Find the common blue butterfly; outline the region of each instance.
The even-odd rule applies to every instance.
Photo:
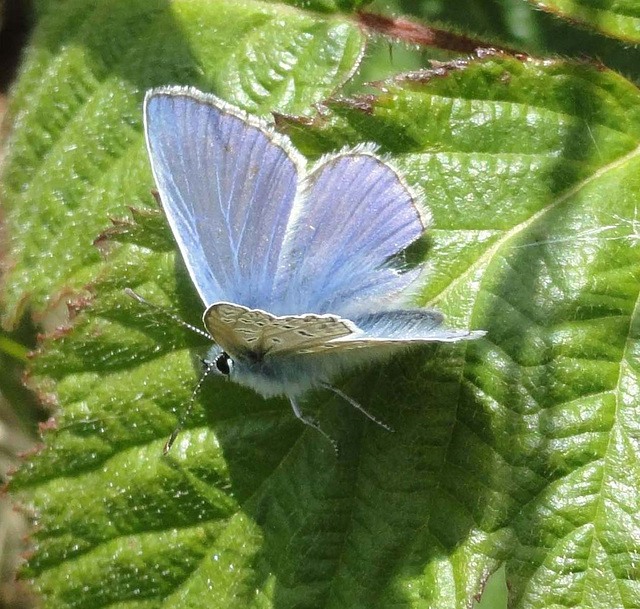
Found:
[[[398,173],[366,146],[324,157],[310,168],[286,137],[276,132],[262,120],[249,115],[214,96],[191,88],[168,86],[148,91],[144,104],[144,124],[148,153],[163,208],[192,280],[205,305],[204,325],[215,344],[207,355],[208,369],[267,396],[286,395],[297,417],[324,433],[316,422],[300,412],[299,398],[312,388],[328,388],[368,414],[359,404],[328,383],[335,375],[357,365],[385,358],[404,348],[421,343],[450,342],[481,337],[483,332],[446,329],[440,312],[398,306],[402,294],[420,271],[420,267],[403,273],[391,259],[423,234],[428,211],[417,201]],[[178,430],[166,445],[168,451]]]

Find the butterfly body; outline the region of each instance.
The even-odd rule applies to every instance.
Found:
[[[367,145],[322,158],[311,169],[287,139],[266,124],[219,99],[191,88],[164,87],[147,92],[144,112],[146,141],[159,197],[190,276],[205,305],[204,324],[215,343],[208,356],[211,369],[268,397],[285,394],[301,419],[296,399],[314,387],[324,386],[341,371],[372,361],[379,361],[400,350],[423,343],[450,342],[476,338],[484,333],[443,328],[443,316],[435,311],[398,306],[408,286],[416,280],[422,269],[401,270],[392,259],[422,235],[430,216],[396,171]]]
[[[221,358],[229,359],[222,370],[216,369],[219,374],[227,377],[233,382],[253,390],[264,398],[283,396],[296,397],[302,395],[313,388],[314,384],[309,375],[304,375],[301,367],[295,362],[289,362],[285,361],[275,364],[264,357],[262,353],[251,352],[233,359],[218,345],[214,345],[209,349],[205,362],[212,365]],[[295,375],[296,369],[300,374]]]
[[[223,374],[239,384],[249,387],[264,397],[278,396],[297,397],[316,387],[326,385],[333,377],[350,368],[385,359],[395,352],[423,343],[436,342],[454,342],[470,335],[440,328],[444,316],[435,311],[415,309],[372,313],[357,318],[362,328],[352,321],[328,314],[310,314],[286,316],[276,316],[261,310],[223,302],[214,304],[205,311],[204,324],[216,344],[210,349],[207,360],[212,362],[223,355],[229,358],[228,371]]]
[[[324,351],[333,349],[331,340],[358,332],[353,323],[328,314],[312,314],[285,316],[276,316],[261,310],[223,302],[210,306],[204,314],[204,324],[216,344],[209,350],[207,361],[213,361],[222,356],[227,356],[231,364],[226,375],[231,380],[254,390],[265,398],[277,396],[298,397],[322,383],[326,383],[338,372],[341,365],[340,358],[321,358],[313,357]]]

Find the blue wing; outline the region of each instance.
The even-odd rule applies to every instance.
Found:
[[[438,311],[427,309],[408,309],[373,313],[356,317],[352,321],[363,334],[355,334],[337,340],[347,342],[351,340],[362,342],[370,341],[370,346],[375,346],[376,341],[388,342],[406,346],[417,344],[433,342],[453,342],[478,338],[485,335],[485,331],[474,331],[450,329],[443,326],[444,316]]]
[[[304,167],[304,160],[288,146],[286,139],[271,131],[258,119],[250,117],[215,97],[190,88],[166,87],[150,91],[145,98],[145,132],[151,164],[163,207],[191,277],[206,306],[219,301],[227,301],[255,308],[263,308],[269,305],[280,260],[283,241],[296,193],[299,167]]]
[[[277,291],[282,294],[281,300],[288,313],[314,312],[321,313],[329,312],[344,316],[365,308],[373,309],[401,291],[415,278],[416,272],[402,273],[389,262],[389,258],[403,250],[423,233],[424,226],[412,195],[393,169],[370,153],[354,151],[337,155],[322,163],[304,179],[305,191],[286,239]]]

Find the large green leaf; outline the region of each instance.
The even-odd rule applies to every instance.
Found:
[[[361,141],[374,141],[425,196],[435,224],[409,258],[428,262],[415,303],[444,310],[451,326],[487,329],[487,339],[465,345],[425,349],[346,379],[342,386],[396,430],[390,434],[322,392],[307,402],[343,447],[338,458],[323,437],[297,423],[284,400],[265,401],[227,382],[207,381],[193,416],[168,457],[160,452],[200,373],[204,341],[124,296],[127,286],[197,325],[203,309],[175,253],[175,246],[159,212],[139,212],[98,241],[109,263],[92,285],[93,303],[76,317],[74,329],[46,339],[32,374],[43,392],[55,387],[62,409],[45,447],[14,477],[13,489],[39,516],[27,572],[49,607],[350,607],[467,607],[488,574],[504,561],[515,607],[628,607],[640,604],[636,555],[639,550],[638,301],[640,290],[640,228],[635,219],[640,197],[640,92],[614,72],[584,64],[491,57],[389,81],[378,95],[333,102],[313,121],[279,117],[295,144],[310,158]],[[152,183],[143,171],[120,183],[121,192],[142,194]]]
[[[314,132],[291,125],[296,142],[307,151],[332,148],[347,132],[351,140],[367,139],[379,142],[423,189],[436,217],[428,256],[430,275],[422,292],[422,303],[440,307],[489,330],[487,342],[470,346],[446,457],[439,489],[443,490],[442,512],[461,514],[438,531],[461,530],[460,522],[472,522],[461,539],[454,533],[452,547],[474,565],[478,553],[506,557],[515,607],[630,606],[638,602],[634,556],[637,531],[638,279],[640,275],[637,213],[640,119],[637,89],[613,73],[578,64],[491,60],[474,65],[452,64],[445,78],[442,71],[420,74],[388,84],[382,97],[334,105],[334,116],[319,123]]]
[[[4,281],[5,323],[12,323],[28,301],[37,312],[67,291],[79,288],[91,278],[102,261],[91,243],[111,214],[122,212],[127,205],[144,205],[151,182],[143,145],[140,105],[145,90],[152,86],[172,83],[197,85],[255,113],[267,115],[272,111],[311,113],[313,104],[331,94],[357,68],[364,42],[362,31],[350,20],[252,0],[238,2],[223,0],[106,0],[70,0],[41,6],[42,17],[12,99],[11,112],[16,127],[3,177],[3,200],[8,210],[7,225],[11,269]]]

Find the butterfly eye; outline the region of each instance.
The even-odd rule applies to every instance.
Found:
[[[216,358],[215,362],[215,366],[219,373],[223,375],[228,376],[233,368],[233,360],[229,356],[229,355],[223,352]]]

